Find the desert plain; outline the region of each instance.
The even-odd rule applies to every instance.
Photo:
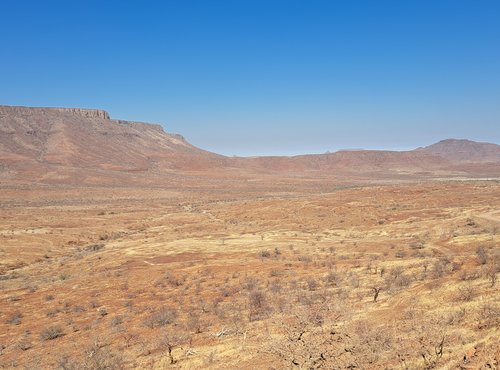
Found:
[[[9,369],[413,369],[498,369],[500,361],[500,293],[498,279],[500,264],[500,146],[454,139],[406,152],[362,151],[291,157],[229,158],[191,147],[181,136],[167,134],[158,126],[110,119],[106,112],[94,110],[0,107],[0,368]]]
[[[409,183],[346,185],[311,183],[295,192],[281,192],[278,186],[251,183],[236,190],[221,182],[219,191],[192,184],[181,189],[143,188],[3,188],[1,192],[0,237],[0,368],[110,369],[115,368],[222,368],[226,369],[285,368],[316,368],[491,369],[498,368],[500,296],[497,283],[500,235],[500,182],[499,181],[430,181]]]

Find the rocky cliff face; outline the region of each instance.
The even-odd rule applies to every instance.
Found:
[[[59,112],[64,113],[69,113],[78,115],[83,117],[92,118],[100,118],[108,120],[110,119],[109,113],[103,110],[95,109],[68,108],[52,108]]]
[[[18,106],[8,106],[0,105],[0,116],[15,115],[29,116],[38,115],[59,113],[76,115],[81,117],[90,118],[97,118],[109,120],[110,118],[109,114],[105,110],[95,109],[71,108],[47,108],[43,107],[37,108]]]

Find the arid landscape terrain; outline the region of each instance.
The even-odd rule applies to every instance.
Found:
[[[41,369],[203,369],[496,369],[500,367],[500,169],[500,145],[450,139],[410,151],[349,151],[291,157],[226,157],[198,149],[178,135],[166,134],[160,126],[112,119],[102,110],[35,108],[0,106],[0,368]]]

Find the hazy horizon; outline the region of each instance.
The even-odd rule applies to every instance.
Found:
[[[500,4],[494,1],[344,2],[266,1],[221,1],[149,2],[89,1],[84,3],[20,1],[3,4],[4,19],[0,26],[4,38],[0,66],[0,105],[76,107],[106,109],[113,118],[162,124],[167,132],[179,133],[195,146],[228,156],[281,155],[313,154],[352,148],[388,150],[410,150],[449,138],[464,138],[476,141],[500,143],[500,47]]]

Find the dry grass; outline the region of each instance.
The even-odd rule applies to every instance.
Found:
[[[0,367],[81,369],[158,368],[374,368],[424,369],[429,368],[496,368],[499,362],[500,297],[496,280],[500,262],[498,220],[490,216],[500,209],[500,185],[494,182],[438,183],[374,186],[325,191],[324,187],[284,194],[263,189],[242,192],[197,190],[174,193],[151,189],[101,189],[97,192],[75,190],[66,202],[50,191],[36,190],[41,201],[33,205],[24,192],[10,192],[10,205],[2,207],[0,222]]]

